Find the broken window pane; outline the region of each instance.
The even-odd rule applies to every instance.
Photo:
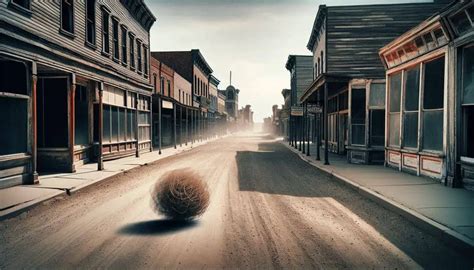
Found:
[[[464,49],[463,62],[463,66],[464,66],[462,75],[463,81],[463,95],[462,104],[474,104],[474,46],[472,46]]]
[[[418,112],[406,112],[404,116],[404,121],[403,125],[404,129],[404,136],[403,138],[405,147],[413,148],[417,148],[418,146]]]
[[[397,74],[390,75],[390,87],[389,91],[390,103],[390,112],[400,112],[401,91],[401,73],[397,73]]]
[[[423,142],[423,149],[427,150],[431,150],[442,151],[443,149],[443,110],[439,110],[437,111],[428,111],[424,112],[423,117],[423,131],[424,129],[423,137],[424,135]]]
[[[405,110],[408,111],[418,111],[419,105],[419,88],[420,82],[419,77],[420,79],[419,72],[419,66],[415,66],[417,67],[410,69],[406,71],[405,82]]]
[[[444,107],[444,77],[445,61],[444,57],[425,63],[424,93],[424,100],[423,98],[424,105],[424,109],[439,109]]]
[[[21,99],[0,97],[0,114],[2,118],[0,122],[0,155],[4,155],[27,152],[28,117],[28,99]]]

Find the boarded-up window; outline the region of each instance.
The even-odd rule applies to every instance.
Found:
[[[366,89],[352,89],[351,98],[351,114],[352,136],[352,144],[365,145],[365,128],[366,106]]]

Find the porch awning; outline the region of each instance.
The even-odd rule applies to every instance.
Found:
[[[317,91],[327,83],[330,83],[336,85],[334,86],[339,86],[343,87],[344,85],[348,83],[351,78],[346,76],[335,75],[327,74],[322,74],[316,78],[309,86],[305,91],[300,100],[301,103],[307,102],[309,103],[313,103],[317,102],[317,94],[316,96]]]

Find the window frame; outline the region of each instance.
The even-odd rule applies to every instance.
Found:
[[[128,27],[122,24],[120,26],[121,37],[120,35],[120,48],[122,57],[121,58],[122,65],[127,66],[128,64],[128,51],[127,42],[129,38],[128,37]]]
[[[142,44],[143,44],[141,40],[137,38],[136,40],[137,54],[137,72],[138,74],[142,74],[143,68],[142,51]]]
[[[85,0],[85,45],[92,49],[96,50],[96,39],[97,41],[96,32],[97,32],[96,28],[97,24],[96,20],[97,16],[96,11],[96,0]],[[91,1],[94,3],[93,8],[93,20],[90,20],[89,15],[89,1]],[[89,21],[92,21],[92,25],[93,25],[91,29],[93,29],[92,32],[92,41],[89,41],[89,27],[88,27],[91,22]]]
[[[8,3],[8,7],[25,16],[30,17],[31,17],[32,13],[31,4],[31,0],[24,0],[27,1],[27,6],[29,7],[24,7],[24,6],[19,4],[14,1],[16,0],[10,0]]]
[[[60,26],[59,30],[60,34],[62,34],[68,37],[73,39],[75,36],[75,22],[74,1],[72,0],[61,0],[60,5]],[[63,6],[66,1],[70,1],[71,13],[72,18],[71,19],[71,31],[68,30],[63,28],[63,21],[64,17],[63,10]]]
[[[110,11],[106,6],[102,5],[101,8],[101,21],[102,27],[101,25],[102,43],[101,54],[107,57],[110,57],[110,16],[111,12]],[[105,49],[105,45],[107,45],[107,52]],[[107,26],[105,26],[105,21],[107,24]],[[104,37],[107,36],[107,38]]]
[[[112,58],[115,62],[120,63],[120,31],[119,27],[120,23],[119,19],[115,16],[112,16]]]
[[[130,60],[129,58],[130,65],[130,69],[134,71],[135,71],[136,67],[135,58],[135,35],[133,32],[129,32],[128,38],[129,38],[129,47]]]

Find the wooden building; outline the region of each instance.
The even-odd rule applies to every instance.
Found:
[[[130,155],[138,155],[140,151],[149,151],[151,147],[150,110],[151,87],[149,83],[149,30],[156,19],[142,0],[136,1],[89,0],[79,1],[61,0],[55,1],[1,0],[0,5],[0,157],[0,188],[20,184],[32,184],[37,182],[37,173],[45,171],[64,172],[74,172],[79,164],[97,160],[101,170],[103,160]]]
[[[323,141],[325,164],[329,163],[328,152],[347,155],[348,161],[354,163],[384,163],[385,93],[385,70],[378,54],[379,49],[401,34],[422,21],[445,5],[437,3],[419,3],[417,4],[397,4],[346,6],[320,6],[313,27],[307,47],[313,54],[313,60],[314,80],[302,96],[300,101],[316,113],[311,116],[305,108],[304,116],[308,118],[313,118],[317,128],[316,140],[319,155],[319,144]],[[308,124],[303,131],[305,135],[305,141],[310,141],[312,137],[307,135],[308,130],[315,130]]]
[[[209,93],[209,85],[210,75],[214,72],[198,49],[193,49],[189,51],[178,51],[156,52],[152,52],[153,57],[167,65],[180,74],[184,78],[192,83],[192,97],[193,107],[198,108],[197,114],[193,113],[194,124],[193,131],[193,138],[199,139],[203,139],[207,133],[208,109],[210,104]]]
[[[437,179],[450,186],[474,189],[474,8],[474,1],[456,1],[399,37],[379,51],[387,69],[387,99],[388,109],[386,114],[387,124],[387,136],[385,144],[387,165],[413,174],[426,176]]]
[[[218,86],[220,82],[215,76],[211,75],[210,74],[209,87],[209,95],[210,103],[208,111],[208,136],[209,136],[213,137],[217,135],[218,121],[218,113],[217,108],[218,104]]]
[[[314,79],[313,66],[313,56],[293,55],[289,55],[288,59],[285,66],[290,73],[290,103],[289,130],[290,144],[295,147],[299,147],[301,151],[301,142],[303,138],[302,130],[303,124],[303,109],[300,100],[305,91]]]
[[[291,89],[283,89],[281,93],[284,99],[284,103],[281,110],[281,131],[282,135],[286,140],[290,141],[289,136],[289,126],[290,110],[291,108],[290,103]]]

